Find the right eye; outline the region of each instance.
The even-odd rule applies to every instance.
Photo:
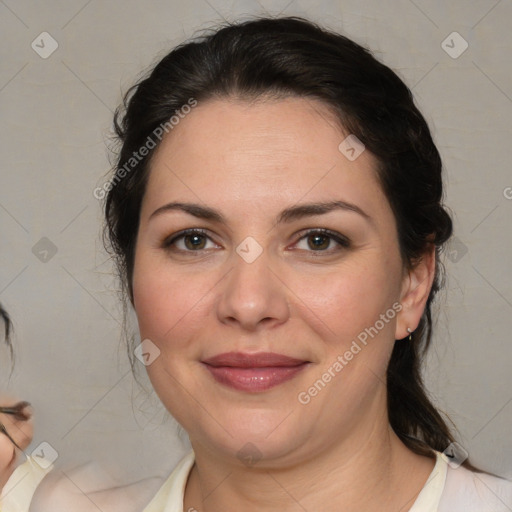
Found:
[[[166,250],[184,252],[197,252],[214,248],[218,248],[219,246],[213,242],[209,236],[207,235],[205,230],[199,229],[187,229],[171,236],[164,241],[163,246]],[[209,241],[213,246],[208,247],[207,245]]]

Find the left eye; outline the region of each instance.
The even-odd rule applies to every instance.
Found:
[[[332,244],[345,248],[349,247],[349,242],[347,238],[337,233],[326,230],[313,230],[308,232],[301,237],[296,245],[296,247],[302,250],[311,250],[317,252],[328,251],[326,250],[332,249]],[[305,243],[305,247],[300,247],[300,243]]]

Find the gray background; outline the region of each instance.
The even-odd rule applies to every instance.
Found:
[[[438,328],[427,366],[427,381],[436,403],[451,416],[459,428],[461,443],[480,466],[512,477],[512,374],[511,370],[512,262],[512,177],[510,159],[512,104],[512,75],[510,65],[512,6],[511,0],[449,1],[342,1],[265,1],[224,2],[220,0],[154,1],[145,2],[84,0],[35,2],[0,0],[0,111],[1,175],[0,198],[0,298],[15,319],[17,362],[10,382],[6,354],[2,353],[0,386],[32,402],[36,410],[36,434],[31,450],[44,441],[54,447],[63,466],[99,460],[115,479],[126,481],[150,475],[165,475],[187,449],[186,435],[179,435],[153,394],[134,382],[120,336],[121,311],[110,261],[102,249],[100,235],[101,209],[92,191],[103,184],[108,170],[107,143],[110,134],[112,113],[129,85],[152,63],[185,38],[219,21],[266,13],[306,16],[373,48],[379,58],[398,72],[412,89],[429,122],[445,161],[448,205],[454,211],[456,235],[446,259],[447,283],[439,305]],[[441,43],[455,30],[470,46],[456,59],[444,50]],[[42,46],[40,33],[47,32],[58,42],[58,49],[45,60],[31,47],[32,40]],[[463,41],[452,36],[446,42],[452,54],[461,50]],[[49,39],[39,51],[49,51]]]

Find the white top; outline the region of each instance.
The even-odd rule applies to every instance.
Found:
[[[36,489],[42,480],[53,468],[52,463],[44,458],[38,458],[37,463],[33,458],[29,456],[26,461],[18,466],[12,474],[1,491],[0,500],[0,512],[28,512],[33,495]]]
[[[436,463],[428,479],[409,512],[512,512],[512,481],[507,480],[480,473],[474,473],[462,467],[455,468],[449,465],[449,460],[442,454],[436,451]],[[40,482],[53,467],[49,462],[46,468],[30,459],[16,468],[1,493],[0,512],[28,512],[33,495]],[[189,475],[195,460],[193,451],[190,451],[180,462],[143,512],[183,512],[184,492]]]
[[[449,460],[441,452],[436,452],[436,463],[428,479],[409,512],[512,512],[512,481],[499,478],[484,474],[472,472],[462,467],[454,468],[448,464]],[[183,512],[184,493],[189,474],[194,463],[194,453],[192,450],[181,460],[170,476],[143,512]]]

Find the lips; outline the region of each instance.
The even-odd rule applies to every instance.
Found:
[[[240,391],[253,392],[259,392],[267,390],[292,379],[309,365],[309,361],[302,360],[279,354],[271,353],[263,353],[250,354],[238,352],[231,352],[217,355],[202,361],[206,368],[217,382]]]
[[[249,368],[276,367],[291,367],[299,365],[308,361],[306,361],[289,357],[284,355],[265,352],[253,354],[250,354],[238,352],[231,352],[229,353],[223,353],[203,361],[204,363],[215,367],[224,366],[228,367]]]

